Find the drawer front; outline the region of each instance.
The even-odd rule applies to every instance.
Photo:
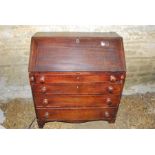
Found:
[[[76,84],[75,83],[71,84],[60,84],[42,85],[37,85],[37,84],[32,86],[33,93],[37,93],[52,94],[114,94],[119,95],[121,91],[121,84],[114,84],[110,85],[107,83],[94,83],[90,84],[88,83],[84,84],[80,83]]]
[[[41,75],[36,78],[36,83],[40,83],[40,82],[42,78],[46,79],[44,80],[45,82],[43,83],[73,83],[77,82],[75,83],[84,82],[96,82],[108,80],[109,77],[105,75],[106,76],[92,75],[61,75],[63,76],[57,75],[51,75],[53,76],[47,75]]]
[[[40,94],[41,95],[35,95],[34,99],[37,107],[104,107],[115,107],[119,104],[120,100],[120,96],[108,95],[104,96],[104,95],[70,95],[52,95],[48,94],[44,95]]]
[[[88,83],[95,82],[102,82],[106,81],[114,83],[115,82],[119,83],[120,82],[124,79],[125,75],[122,73],[102,73],[104,72],[99,73],[81,72],[69,72],[63,73],[64,72],[60,72],[56,73],[48,73],[34,74],[36,75],[30,74],[30,80],[33,80],[31,81],[39,84],[40,83],[50,84],[51,83],[69,83],[90,82]]]
[[[112,120],[110,119],[115,118],[117,112],[117,108],[65,108],[67,109],[60,108],[56,108],[54,109],[37,109],[38,118],[47,122],[50,121],[57,121],[74,122],[86,121],[101,120]]]

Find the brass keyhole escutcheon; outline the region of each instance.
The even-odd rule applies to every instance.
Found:
[[[80,43],[80,39],[78,38],[76,38],[76,44],[79,44]]]
[[[81,79],[79,78],[81,77],[77,77],[77,80]]]

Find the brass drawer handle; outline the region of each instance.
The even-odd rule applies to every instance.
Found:
[[[40,83],[44,83],[45,82],[45,78],[46,77],[42,76],[40,78]]]
[[[113,93],[113,87],[111,86],[108,87],[108,92],[111,93]]]
[[[43,102],[44,105],[47,105],[48,103],[48,99],[44,99]]]

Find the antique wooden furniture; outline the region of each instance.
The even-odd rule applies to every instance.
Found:
[[[98,120],[105,120],[111,123],[115,121],[116,116],[120,101],[126,74],[125,59],[123,45],[123,39],[115,33],[78,33],[80,32],[64,33],[59,32],[55,33],[36,33],[31,40],[31,50],[29,64],[29,76],[38,124],[41,129],[46,122],[52,121],[77,122],[82,122]]]

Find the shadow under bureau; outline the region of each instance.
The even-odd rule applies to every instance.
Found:
[[[107,33],[100,33],[96,32],[92,33],[68,32],[56,32],[46,33],[41,32],[34,35],[31,40],[31,49],[29,63],[29,78],[32,91],[35,109],[39,128],[43,128],[45,123],[51,121],[60,121],[78,123],[89,121],[101,120],[105,120],[111,123],[115,122],[116,116],[120,101],[126,75],[125,56],[124,57],[123,41],[122,37],[113,32]]]

